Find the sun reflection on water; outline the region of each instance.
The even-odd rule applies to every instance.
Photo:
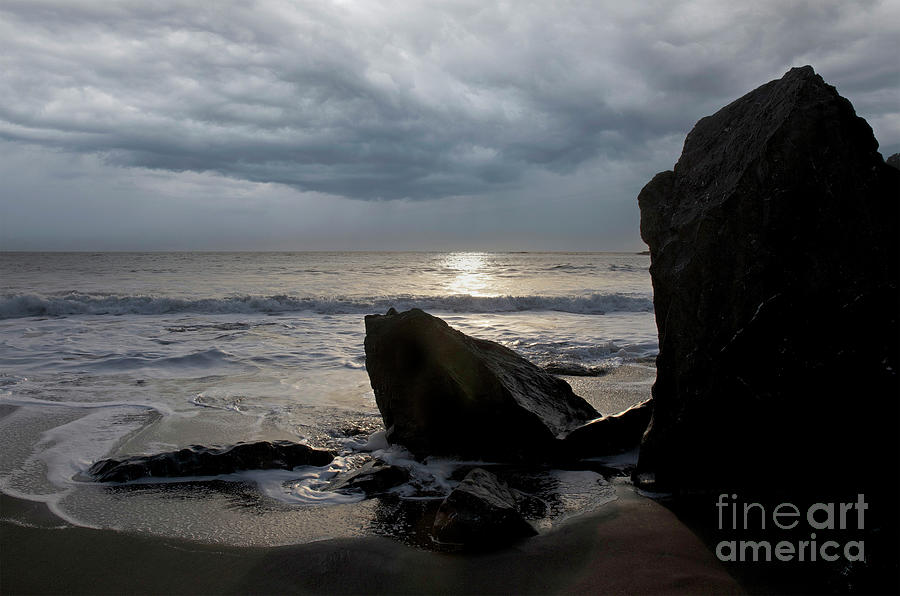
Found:
[[[494,276],[490,271],[490,264],[488,255],[481,253],[452,253],[443,260],[442,265],[445,269],[457,272],[447,283],[447,288],[451,294],[461,294],[475,296],[498,296],[497,292],[493,290]]]

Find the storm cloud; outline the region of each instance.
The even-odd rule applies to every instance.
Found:
[[[201,174],[230,193],[236,184],[284,185],[303,198],[429,201],[474,197],[514,208],[514,197],[568,197],[576,215],[592,201],[629,215],[614,220],[635,235],[634,195],[650,174],[674,163],[684,135],[699,118],[796,65],[811,63],[872,124],[886,154],[900,149],[899,3],[885,2],[481,2],[413,3],[260,1],[255,3],[36,1],[0,3],[0,137],[8,155],[27,151],[47,159],[47,166],[82,155],[98,177],[152,179],[152,172]],[[26,213],[7,204],[22,201],[30,183],[23,178],[1,192],[8,213]],[[292,200],[279,190],[269,205]],[[251,210],[253,198],[240,193]],[[2,173],[16,177],[8,163]]]

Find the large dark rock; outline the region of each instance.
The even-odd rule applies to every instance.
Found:
[[[621,412],[591,421],[575,429],[564,438],[564,448],[573,458],[580,458],[621,453],[638,447],[652,415],[652,398],[635,405]]]
[[[213,448],[195,445],[180,450],[145,456],[134,456],[122,460],[110,459],[98,461],[89,468],[88,474],[97,481],[124,482],[146,477],[160,477],[209,476],[232,473],[240,470],[261,469],[291,469],[302,465],[323,466],[333,462],[333,454],[327,451],[314,449],[306,445],[284,441],[243,443],[223,448]]]
[[[642,443],[636,479],[673,490],[791,487],[814,491],[842,486],[852,491],[868,486],[877,492],[897,481],[898,469],[898,257],[900,172],[884,164],[870,126],[856,115],[852,106],[808,66],[791,70],[781,79],[766,84],[698,122],[688,136],[675,170],[658,174],[640,193],[641,232],[651,251],[651,271],[660,344],[652,421]]]
[[[513,490],[493,474],[481,468],[474,468],[467,475],[442,503],[436,515],[432,530],[432,537],[438,544],[449,547],[481,550],[505,545],[537,534],[536,530],[524,518],[518,508],[519,499]]]
[[[555,451],[556,437],[599,415],[592,406],[573,393],[568,383],[546,372],[499,344],[470,337],[449,327],[446,322],[417,309],[399,313],[391,309],[387,315],[366,315],[366,365],[378,406],[387,429],[386,437],[389,442],[401,444],[417,455],[450,455],[498,461],[547,459]]]

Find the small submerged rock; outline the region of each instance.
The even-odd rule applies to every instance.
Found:
[[[368,497],[378,496],[409,481],[411,475],[407,469],[397,466],[391,465],[377,459],[368,462],[358,469],[338,476],[322,489],[337,492],[361,491]]]
[[[534,365],[511,350],[494,342],[472,338],[452,328],[444,321],[415,308],[399,314],[391,308],[386,315],[365,316],[366,333],[365,344],[367,370],[386,429],[388,442],[402,445],[416,456],[445,455],[497,461],[545,461],[555,456],[557,437],[598,416],[593,407],[574,393],[568,383]]]
[[[212,476],[254,469],[292,469],[301,465],[323,466],[333,462],[334,455],[328,451],[315,449],[306,445],[285,441],[262,442],[242,443],[222,448],[214,448],[195,445],[180,450],[152,455],[130,457],[122,460],[110,459],[98,461],[89,468],[88,473],[94,480],[102,482],[125,482],[147,477],[158,477]]]
[[[432,528],[432,538],[440,546],[454,548],[482,550],[506,545],[537,534],[536,530],[523,516],[520,510],[520,503],[526,503],[530,500],[524,495],[519,495],[495,475],[481,468],[475,468],[469,472],[456,488],[445,499],[438,510]]]

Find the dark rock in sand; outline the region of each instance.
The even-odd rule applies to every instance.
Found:
[[[473,338],[451,328],[442,320],[417,309],[399,313],[392,309],[385,315],[365,316],[366,334],[365,343],[366,365],[389,442],[403,445],[415,455],[450,455],[500,461],[549,459],[555,447],[556,437],[597,416],[593,407],[573,393],[568,383],[548,373],[497,343]]]
[[[410,477],[409,471],[401,467],[391,465],[379,460],[374,460],[367,463],[358,469],[348,473],[339,475],[326,486],[324,490],[340,492],[361,491],[368,496],[376,496],[407,482]]]
[[[590,367],[573,363],[550,363],[542,367],[544,371],[554,375],[563,376],[599,377],[607,374],[608,371],[602,367]]]
[[[517,510],[521,516],[534,519],[546,516],[548,512],[548,507],[547,502],[537,496],[509,487],[515,500]]]
[[[432,530],[432,537],[440,545],[466,549],[481,550],[505,545],[538,534],[519,512],[516,494],[496,476],[481,468],[474,468],[459,484],[442,503],[436,515]]]
[[[766,84],[698,122],[688,136],[675,170],[658,174],[640,192],[641,233],[651,250],[651,271],[660,344],[652,421],[642,443],[636,480],[673,490],[767,487],[813,491],[845,482],[834,475],[852,470],[853,488],[896,483],[898,466],[898,281],[900,172],[884,164],[870,126],[856,115],[852,106],[808,66],[791,70],[781,79]]]
[[[621,453],[638,447],[650,421],[652,410],[652,398],[620,412],[591,421],[569,433],[564,440],[564,448],[573,457],[581,458]]]
[[[243,443],[223,448],[213,448],[195,445],[176,451],[147,456],[136,456],[121,460],[109,459],[96,462],[87,472],[96,480],[103,482],[124,482],[146,477],[160,477],[209,476],[232,473],[240,470],[261,469],[292,469],[300,465],[323,466],[333,462],[333,454],[327,451],[314,449],[308,446],[287,441]]]

